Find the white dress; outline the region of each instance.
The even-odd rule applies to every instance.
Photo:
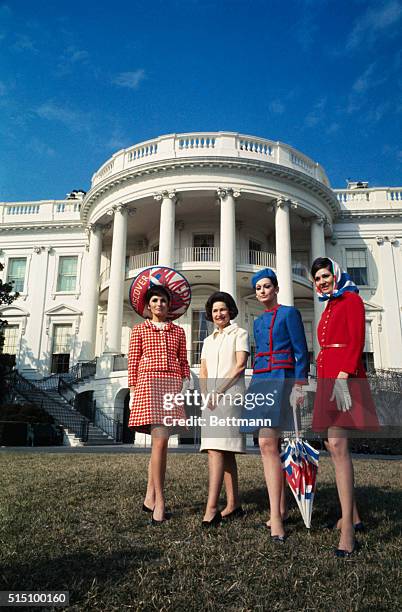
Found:
[[[225,391],[225,399],[221,399],[213,411],[206,407],[201,414],[201,418],[205,420],[205,425],[201,427],[201,444],[200,451],[213,450],[219,450],[240,453],[246,453],[245,435],[239,432],[239,426],[234,422],[241,417],[243,400],[245,391],[244,372],[231,387]],[[235,323],[224,328],[221,332],[217,329],[204,340],[201,359],[205,359],[208,373],[207,386],[207,392],[218,390],[225,386],[225,382],[229,377],[231,371],[236,365],[236,352],[250,352],[248,334],[246,330],[238,327]],[[224,419],[225,424],[216,424],[217,419]]]

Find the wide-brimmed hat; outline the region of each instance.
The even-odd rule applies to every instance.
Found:
[[[175,320],[184,314],[190,305],[191,299],[191,290],[190,285],[187,280],[182,274],[171,268],[162,266],[151,266],[141,271],[133,280],[130,286],[129,293],[129,300],[132,307],[142,318],[149,318],[149,312],[145,298],[148,289],[155,287],[162,287],[167,290],[170,296],[169,312],[167,318],[169,320]]]

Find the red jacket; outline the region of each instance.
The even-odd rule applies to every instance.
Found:
[[[142,323],[133,327],[131,334],[128,358],[128,384],[130,388],[135,386],[139,375],[146,372],[170,374],[174,377],[189,378],[190,374],[189,364],[187,360],[186,341],[184,330],[169,321],[163,329],[158,329],[149,319]]]
[[[321,350],[317,359],[317,378],[336,378],[340,371],[348,372],[350,376],[366,377],[362,361],[362,356],[365,340],[365,315],[363,301],[357,293],[346,291],[342,296],[329,300],[320,320],[317,330],[317,335],[320,346],[325,347]],[[332,344],[341,344],[345,347],[329,347],[327,346]]]

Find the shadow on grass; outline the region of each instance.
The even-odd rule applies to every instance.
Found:
[[[402,506],[402,491],[393,489],[390,487],[358,486],[356,490],[356,496],[362,519],[368,528],[378,527],[384,522],[384,518],[392,524],[392,529],[387,527],[385,537],[390,540],[402,534],[402,516],[400,510]],[[341,515],[336,486],[323,484],[317,489],[314,504],[314,522],[316,526],[336,521]],[[259,488],[249,489],[240,494],[242,502],[251,506],[247,509],[248,515],[267,511],[268,503],[266,487]],[[294,508],[299,512],[292,494],[288,489],[287,493],[290,511]],[[300,516],[300,525],[302,521]]]
[[[157,564],[162,555],[161,551],[149,547],[114,551],[107,554],[101,553],[80,552],[63,556],[48,558],[34,558],[24,563],[7,564],[2,567],[1,574],[2,589],[11,590],[64,590],[70,592],[70,603],[76,603],[80,598],[94,590],[94,584],[109,590],[112,584],[116,584],[127,575],[139,575],[141,571],[149,563]]]

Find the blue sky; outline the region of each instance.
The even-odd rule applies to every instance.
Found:
[[[333,187],[343,187],[347,178],[369,181],[371,185],[402,186],[402,0],[199,0],[122,0],[115,2],[100,0],[34,0],[0,0],[0,201],[61,198],[74,188],[88,189],[93,172],[116,150],[165,133],[194,131],[229,130],[279,140],[296,147],[325,167]]]

